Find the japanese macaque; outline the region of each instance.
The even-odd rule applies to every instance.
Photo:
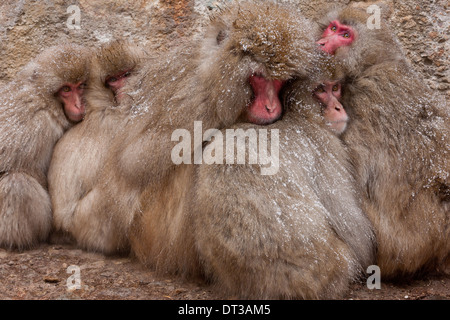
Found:
[[[198,133],[200,137],[187,141],[188,148],[183,153],[184,163],[177,165],[173,159],[172,149],[183,140],[194,137],[194,121],[200,122],[205,130],[223,128],[247,118],[258,123],[269,123],[278,119],[281,113],[282,105],[278,94],[287,80],[315,72],[315,63],[323,53],[316,49],[312,31],[304,20],[280,5],[251,1],[234,5],[214,18],[204,33],[188,47],[181,47],[172,52],[149,58],[137,79],[128,85],[136,90],[129,93],[130,104],[129,116],[122,124],[117,126],[111,154],[104,163],[104,169],[96,184],[88,191],[92,201],[86,202],[88,222],[83,228],[79,241],[83,243],[84,248],[108,253],[125,252],[129,249],[128,236],[133,238],[133,250],[142,261],[157,267],[160,272],[199,273],[192,236],[195,232],[185,227],[188,214],[184,214],[182,200],[186,196],[193,177],[194,163],[201,161],[202,145],[204,140],[208,140],[211,131]],[[138,214],[134,231],[128,230]],[[66,230],[71,233],[74,226],[67,226]],[[95,219],[104,223],[92,223]],[[176,134],[181,130],[182,138]]]
[[[324,96],[313,97],[314,84],[303,84],[314,72],[308,72],[308,64],[316,62],[318,52],[311,47],[311,23],[290,7],[265,3],[248,3],[225,13],[212,23],[201,51],[193,51],[194,57],[206,53],[205,44],[216,50],[209,58],[202,57],[200,66],[187,84],[179,71],[168,90],[163,90],[149,108],[165,104],[164,113],[170,108],[173,112],[159,115],[158,122],[147,122],[146,131],[137,126],[130,127],[131,133],[116,147],[119,152],[110,164],[116,164],[109,170],[117,176],[104,184],[117,203],[118,196],[125,194],[139,199],[139,206],[134,205],[136,215],[129,231],[133,253],[142,261],[162,273],[175,273],[187,276],[204,276],[227,294],[244,298],[334,298],[342,296],[364,268],[374,260],[374,238],[370,223],[359,207],[343,145],[324,118],[326,113],[330,123],[344,121],[345,117],[336,117],[330,110],[338,105]],[[267,162],[242,165],[236,164],[234,152],[223,154],[230,130],[252,155],[259,154],[264,132],[257,129],[267,129],[275,134],[266,145],[272,152],[273,168],[278,160],[274,154],[280,152],[279,170],[274,170],[271,175],[260,175]],[[187,148],[180,152],[186,161],[175,167],[167,154],[175,146],[167,142],[175,129],[193,127],[193,120],[202,120],[204,129],[217,128],[223,131],[209,130],[203,136],[204,146],[196,149],[196,137],[187,130],[180,134],[191,143],[189,136],[194,137],[194,166]],[[278,93],[275,105],[280,105],[286,114],[277,122],[255,121],[251,124],[232,124],[239,114],[244,112],[243,119],[265,119],[275,108],[265,108],[265,103],[251,104],[262,99],[257,92],[270,96],[269,101]],[[259,144],[245,143],[247,134],[260,137]],[[121,210],[122,217],[131,206],[129,201]],[[277,138],[275,130],[280,132],[280,145]],[[174,65],[174,70],[186,69]],[[252,79],[256,69],[259,76]],[[329,93],[328,83],[323,89]]]
[[[374,225],[378,244],[377,261],[384,279],[402,278],[435,269],[450,255],[450,205],[448,194],[449,187],[450,158],[449,137],[450,123],[445,103],[433,95],[407,63],[388,26],[382,20],[380,27],[370,30],[367,26],[369,15],[363,10],[350,7],[340,11],[331,13],[323,23],[323,34],[318,43],[325,52],[335,55],[346,77],[346,89],[342,100],[351,119],[348,127],[342,137],[349,149],[358,187],[363,193],[363,206]]]
[[[201,165],[196,177],[195,198],[191,210],[198,253],[206,274],[223,292],[242,298],[275,299],[326,299],[342,297],[348,290],[349,284],[357,279],[374,260],[375,252],[375,239],[370,222],[361,209],[351,172],[347,153],[338,136],[343,131],[348,118],[341,104],[336,101],[329,102],[340,89],[340,82],[326,82],[313,92],[314,86],[303,80],[285,91],[288,108],[282,120],[265,127],[259,127],[249,123],[233,126],[237,140],[245,143],[249,159],[252,154],[259,154],[259,164],[231,165]],[[268,143],[264,143],[272,157],[279,151],[279,171],[272,175],[262,175],[266,162],[262,156],[261,142],[269,134]],[[251,134],[257,131],[258,141]],[[279,131],[279,140],[273,137]],[[228,139],[222,143],[228,147]]]
[[[90,51],[80,46],[68,44],[47,49],[27,65],[12,82],[1,88],[0,115],[0,246],[10,249],[25,249],[47,239],[52,225],[52,213],[50,200],[47,188],[47,172],[55,144],[72,125],[82,120],[85,114],[84,90],[88,76]]]
[[[338,135],[343,133],[346,129],[349,118],[344,108],[340,102],[342,95],[342,84],[338,81],[326,81],[315,89],[313,94],[322,105],[324,110],[322,112],[325,122],[330,129]]]
[[[86,91],[86,103],[88,111],[85,120],[66,134],[56,145],[48,175],[49,191],[53,205],[54,227],[56,232],[54,237],[55,241],[60,241],[61,237],[55,236],[67,234],[76,239],[81,248],[90,239],[85,239],[84,229],[86,225],[95,225],[101,235],[102,226],[107,225],[109,221],[100,221],[89,217],[90,202],[96,201],[96,196],[92,189],[101,173],[104,161],[110,151],[110,144],[119,130],[117,128],[124,112],[121,103],[127,98],[125,86],[130,79],[137,73],[145,58],[145,52],[133,44],[123,41],[113,41],[98,49],[92,60],[89,84]],[[69,172],[68,167],[72,167]]]

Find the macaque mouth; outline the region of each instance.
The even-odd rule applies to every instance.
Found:
[[[66,112],[66,116],[68,117],[70,122],[76,123],[81,121],[84,120],[84,119],[86,115],[85,109],[85,105],[83,103],[82,106],[79,108],[83,108],[83,110],[77,113],[73,112]]]
[[[344,108],[334,107],[336,108],[330,107],[325,107],[323,110],[323,114],[325,121],[325,125],[331,129],[333,131],[338,134],[342,134],[346,129],[349,121],[349,118]]]
[[[348,123],[349,119],[348,116],[346,119],[335,121],[325,121],[326,124],[331,126],[337,124],[339,124]]]
[[[249,83],[253,92],[253,99],[249,104],[246,111],[246,121],[260,125],[267,125],[276,121],[281,117],[283,110],[282,104],[280,98],[280,92],[284,85],[285,81],[274,79],[275,80],[270,80],[258,73],[254,73],[249,78]]]
[[[348,124],[348,117],[347,120],[333,121],[326,121],[325,124],[328,127],[334,132],[339,135],[343,133],[347,128]]]

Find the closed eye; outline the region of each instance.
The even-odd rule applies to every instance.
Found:
[[[109,79],[108,78],[107,82],[116,82],[118,79],[115,77],[113,77]]]

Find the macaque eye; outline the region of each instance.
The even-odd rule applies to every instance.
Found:
[[[70,92],[71,90],[72,89],[68,86],[65,86],[61,88],[61,92]]]
[[[337,27],[336,26],[332,26],[331,29],[331,31],[335,32],[337,29]]]
[[[324,87],[323,86],[319,86],[315,91],[315,93],[324,93],[325,91]]]
[[[117,81],[119,80],[115,77],[110,77],[112,78],[108,78],[106,82],[108,83],[112,83]]]
[[[131,74],[131,72],[127,71],[129,72],[127,72],[122,76],[125,77],[129,77]]]
[[[339,86],[338,85],[334,85],[332,88],[333,91],[335,92],[339,90]]]
[[[81,83],[79,86],[80,89],[85,89],[87,86],[87,84],[85,83]]]
[[[350,34],[348,32],[344,34],[343,37],[345,38],[349,38],[350,36]]]

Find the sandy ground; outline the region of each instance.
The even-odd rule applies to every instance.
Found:
[[[123,257],[106,257],[100,254],[90,253],[74,248],[68,245],[52,245],[46,244],[30,251],[20,252],[11,252],[0,249],[0,299],[10,299],[17,300],[27,299],[34,300],[75,299],[98,300],[226,300],[234,298],[225,296],[201,283],[193,283],[170,277],[160,277],[131,258]],[[351,290],[345,299],[362,300],[450,300],[450,269],[440,275],[431,275],[421,279],[401,284],[381,283],[381,290],[369,290],[365,283],[351,285]],[[71,265],[74,271],[68,272]],[[77,280],[81,279],[81,285]],[[82,287],[77,288],[78,283]]]

